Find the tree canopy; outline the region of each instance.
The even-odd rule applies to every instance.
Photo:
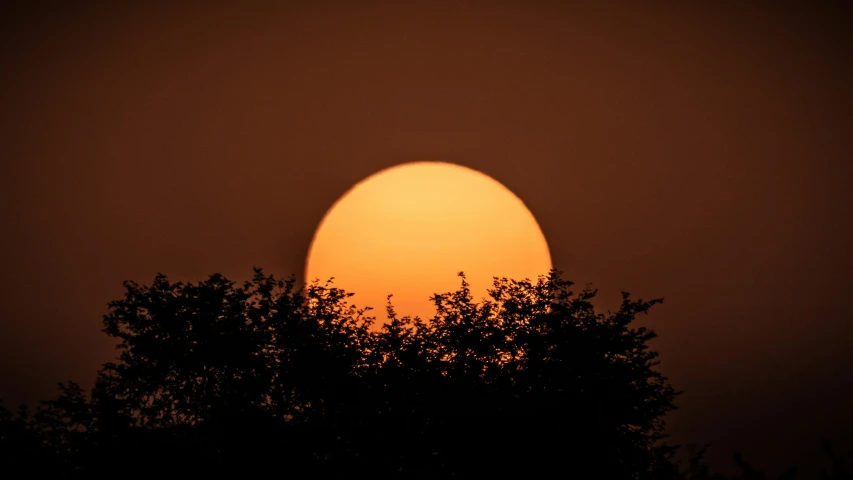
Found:
[[[655,368],[657,354],[647,345],[656,333],[633,322],[661,300],[634,300],[625,292],[618,311],[599,313],[591,303],[597,291],[587,288],[578,291],[556,271],[535,280],[496,279],[487,299],[475,300],[462,273],[458,291],[434,295],[436,314],[430,319],[400,317],[389,301],[382,321],[348,303],[351,295],[329,283],[298,286],[293,279],[281,280],[256,269],[252,280],[239,284],[216,274],[197,284],[174,282],[159,274],[149,286],[125,281],[123,298],[110,303],[103,331],[117,340],[118,359],[103,366],[89,396],[75,383],[60,384],[59,398],[42,403],[35,413],[15,416],[0,409],[0,441],[6,465],[25,462],[64,476],[208,474],[277,472],[333,478],[365,474],[375,478],[480,478],[496,475],[585,477],[591,471],[598,478],[662,478],[673,474],[672,448],[663,443],[664,415],[672,409],[677,392]]]

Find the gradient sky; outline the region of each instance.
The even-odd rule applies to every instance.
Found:
[[[121,296],[123,279],[147,283],[160,271],[177,280],[196,281],[215,271],[243,280],[255,265],[277,275],[301,274],[312,234],[328,208],[354,183],[386,167],[412,160],[442,160],[481,170],[513,190],[533,212],[549,242],[555,266],[578,284],[595,283],[605,306],[617,301],[620,290],[667,300],[641,321],[657,330],[663,370],[684,393],[669,421],[675,441],[713,442],[712,460],[724,468],[736,447],[761,466],[777,468],[815,453],[821,438],[853,439],[853,302],[853,228],[851,224],[853,157],[853,17],[846,1],[824,9],[673,4],[642,8],[566,8],[543,2],[432,2],[374,3],[270,2],[249,7],[211,2],[168,7],[24,2],[0,6],[0,266],[0,396],[13,405],[53,396],[55,382],[74,378],[89,387],[100,364],[113,358],[112,342],[100,331],[107,302]]]

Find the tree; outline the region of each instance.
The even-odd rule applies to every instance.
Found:
[[[458,291],[433,296],[437,312],[431,320],[398,316],[389,299],[386,322],[375,328],[376,319],[348,304],[349,294],[326,283],[297,288],[294,280],[279,280],[256,269],[252,280],[239,285],[216,274],[197,284],[173,283],[159,274],[149,287],[126,281],[124,298],[110,303],[103,331],[118,340],[119,358],[101,369],[90,399],[72,382],[24,424],[67,475],[96,476],[125,471],[135,475],[190,474],[298,470],[329,478],[367,474],[375,478],[478,478],[489,475],[552,475],[609,478],[673,478],[672,448],[663,443],[664,414],[673,409],[676,391],[655,368],[657,354],[647,346],[655,333],[632,322],[662,300],[633,300],[626,292],[617,312],[598,313],[591,302],[597,291],[588,288],[575,293],[556,270],[536,281],[496,279],[487,300],[475,303],[463,274]]]

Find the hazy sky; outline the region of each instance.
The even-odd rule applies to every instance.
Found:
[[[533,212],[549,242],[555,265],[574,281],[599,286],[603,306],[626,290],[645,298],[663,296],[666,302],[641,320],[657,330],[663,370],[684,393],[669,420],[676,441],[714,442],[713,461],[727,463],[729,449],[740,448],[759,465],[785,465],[817,450],[820,438],[853,439],[853,326],[852,179],[853,137],[853,18],[850,7],[812,9],[668,5],[651,8],[565,8],[542,2],[430,2],[371,3],[274,2],[257,4],[200,2],[186,7],[43,5],[33,2],[0,6],[0,266],[0,397],[13,404],[52,396],[55,382],[74,378],[89,387],[100,364],[113,358],[112,342],[100,331],[107,302],[121,296],[123,279],[147,283],[160,271],[174,279],[198,281],[214,271],[243,280],[255,265],[278,275],[301,274],[309,242],[325,211],[354,183],[383,168],[411,160],[443,160],[479,169],[513,190]]]

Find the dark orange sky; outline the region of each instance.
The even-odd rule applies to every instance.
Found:
[[[479,169],[513,190],[530,208],[548,239],[555,265],[580,284],[593,282],[611,304],[623,289],[644,297],[663,296],[667,301],[643,321],[658,330],[663,371],[685,392],[669,422],[676,441],[714,442],[713,460],[727,466],[728,450],[740,448],[759,465],[784,465],[817,451],[820,438],[852,439],[853,367],[852,245],[853,69],[850,52],[853,18],[850,7],[723,7],[567,8],[548,3],[498,2],[279,3],[213,7],[213,1],[183,7],[75,6],[30,2],[0,7],[0,222],[0,283],[0,396],[12,404],[53,396],[55,382],[72,378],[90,386],[98,367],[115,355],[100,323],[108,301],[119,297],[123,279],[148,283],[158,271],[180,280],[198,280],[215,271],[242,280],[256,264],[277,275],[301,274],[311,236],[326,210],[354,183],[381,169],[410,160],[443,160]]]

